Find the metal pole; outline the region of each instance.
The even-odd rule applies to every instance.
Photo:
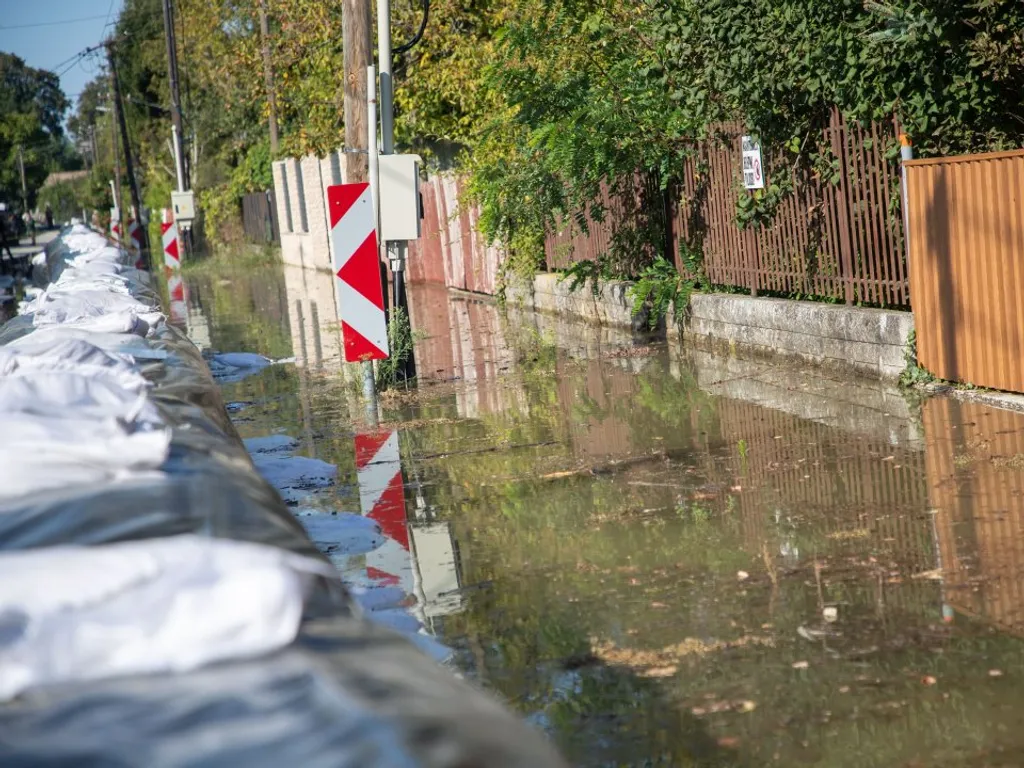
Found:
[[[380,247],[380,208],[379,185],[379,164],[378,147],[376,131],[377,117],[377,88],[375,67],[371,65],[366,68],[367,80],[367,131],[369,166],[369,181],[373,206],[375,228],[378,238],[378,250]]]
[[[379,167],[376,130],[377,120],[376,76],[373,64],[366,67],[367,90],[367,143],[369,154],[369,181],[374,210],[374,223],[379,237]],[[378,408],[373,365],[371,361],[364,361],[362,365],[364,400],[366,404],[367,418],[370,424],[376,426],[378,422]],[[378,238],[378,250],[380,245]]]
[[[183,134],[178,67],[173,12],[171,0],[162,0],[163,12],[163,19],[167,52],[171,107],[171,118],[175,131],[174,136],[176,156],[185,156],[181,144]],[[184,167],[179,172],[178,191],[184,191]]]
[[[390,19],[390,0],[378,0],[377,6],[378,50],[378,60],[380,76],[380,97],[381,153],[387,155],[394,153],[394,91],[392,73],[392,57]],[[406,256],[406,243],[402,241],[384,243],[392,273],[392,306],[403,310],[408,318],[407,299],[404,284],[404,268]],[[411,352],[400,370],[400,375],[407,379],[415,376],[415,365]]]
[[[910,267],[910,238],[909,217],[906,162],[914,159],[912,142],[907,134],[901,133],[899,137],[901,148],[901,196],[902,200],[905,252],[908,271]]]
[[[390,154],[394,153],[393,120],[393,94],[390,13],[390,0],[377,0],[378,61],[380,84],[380,111],[381,133],[381,148],[382,154]]]

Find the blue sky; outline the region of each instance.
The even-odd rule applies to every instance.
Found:
[[[98,73],[101,59],[96,57],[72,65],[69,60],[84,49],[97,44],[108,34],[122,7],[122,0],[0,0],[0,51],[15,53],[33,67],[63,72],[61,79],[62,88],[75,109],[77,97],[86,83]]]

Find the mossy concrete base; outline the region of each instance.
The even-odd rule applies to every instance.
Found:
[[[779,358],[786,357],[822,367],[835,373],[851,373],[895,381],[905,367],[904,353],[907,340],[914,327],[913,315],[908,312],[729,294],[694,294],[681,329],[671,322],[667,333],[673,337],[681,335],[687,345]],[[559,274],[546,273],[505,286],[508,304],[545,313],[574,317],[595,324],[641,329],[647,323],[632,316],[632,303],[628,295],[629,281],[599,281],[596,290],[590,280],[573,292]]]

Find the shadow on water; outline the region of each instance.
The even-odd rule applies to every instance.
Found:
[[[371,431],[359,423],[358,388],[342,364],[330,275],[287,270],[202,276],[190,283],[189,328],[217,349],[294,356],[298,362],[225,387],[226,399],[249,404],[235,420],[244,437],[283,431],[303,440],[304,452],[339,465],[339,484],[322,504],[363,514],[392,488],[398,499],[381,524],[398,547],[337,561],[348,577],[400,586],[425,629],[455,651],[455,664],[548,732],[578,765],[684,765],[972,766],[1024,764],[1024,733],[1016,726],[1023,703],[1024,645],[1024,416],[936,398],[917,410],[881,384],[829,379],[790,367],[637,342],[628,333],[578,326],[512,310],[507,317],[491,303],[418,286],[410,291],[421,387],[382,398],[383,427]],[[394,433],[396,482],[367,491],[362,453],[380,451]]]

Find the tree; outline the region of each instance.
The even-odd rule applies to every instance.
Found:
[[[21,58],[9,53],[0,53],[0,195],[8,199],[21,199],[21,185],[19,163],[19,149],[24,162],[26,180],[31,204],[35,191],[42,183],[50,171],[58,169],[68,153],[62,125],[63,117],[69,106],[56,75],[48,71],[28,67]]]

